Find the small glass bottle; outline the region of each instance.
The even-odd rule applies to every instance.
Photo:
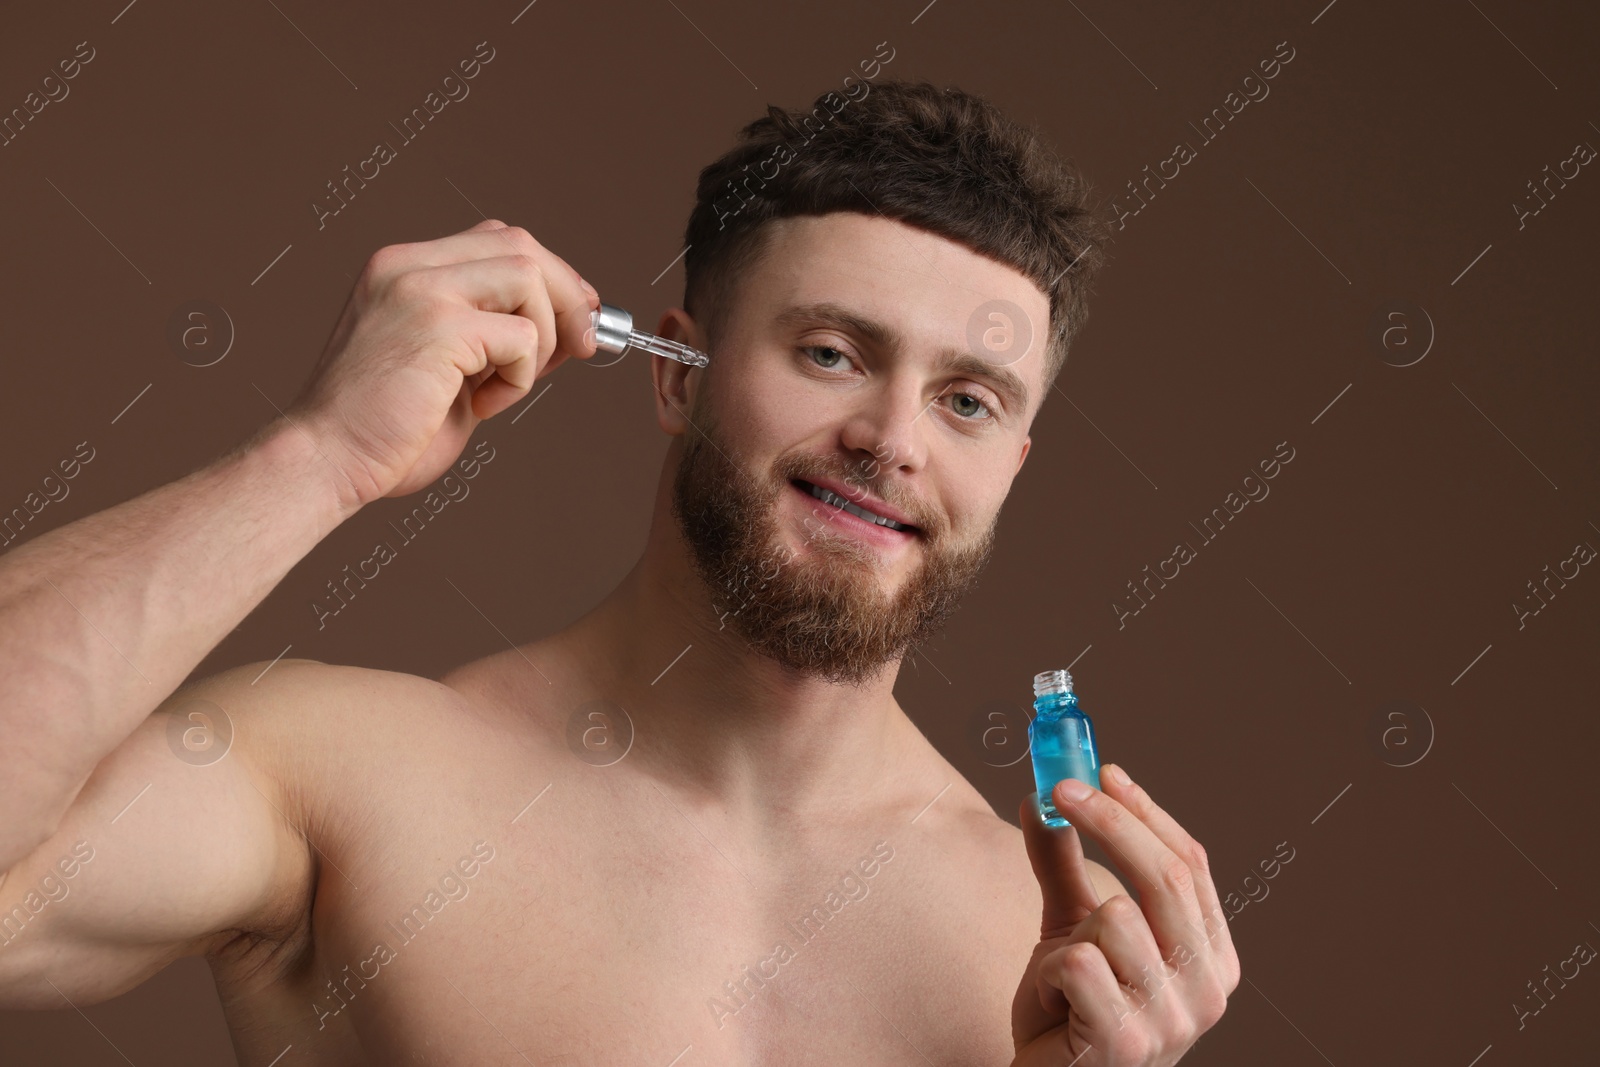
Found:
[[[1065,827],[1071,825],[1055,807],[1052,797],[1054,785],[1063,778],[1075,778],[1100,789],[1098,754],[1091,719],[1079,709],[1071,675],[1068,670],[1052,670],[1037,674],[1034,679],[1035,717],[1029,727],[1029,739],[1038,795],[1038,806],[1045,826]]]

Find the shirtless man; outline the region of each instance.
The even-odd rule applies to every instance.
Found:
[[[303,659],[255,662],[177,687],[318,541],[369,502],[425,488],[457,462],[477,423],[505,411],[565,358],[591,359],[594,289],[525,230],[492,219],[442,239],[382,248],[368,262],[305,389],[287,412],[208,468],[14,548],[0,560],[0,871],[0,1005],[31,1008],[81,1007],[125,992],[184,954],[208,958],[242,1065],[361,1064],[920,1064],[1114,1067],[1173,1064],[1222,1013],[1240,972],[1202,849],[1139,788],[1112,773],[1083,801],[1054,792],[1073,829],[1047,830],[1024,798],[1021,831],[1002,820],[906,717],[891,692],[902,655],[937,628],[986,561],[999,509],[1031,445],[1027,432],[1053,375],[1040,343],[1014,361],[971,359],[967,323],[984,301],[1006,301],[1034,324],[1053,321],[1049,281],[935,231],[856,207],[742,218],[765,242],[718,283],[704,260],[693,264],[686,306],[665,312],[658,332],[712,353],[707,369],[652,357],[658,423],[671,437],[644,554],[613,592],[566,630],[468,663],[437,680]],[[882,84],[850,116],[923,115],[966,98]],[[793,481],[821,486],[908,529],[864,522]],[[1082,854],[1079,829],[1101,842],[1139,896]],[[820,137],[794,174],[841,157]],[[876,136],[919,137],[927,122],[878,123]],[[558,560],[505,560],[528,583]],[[581,519],[581,501],[551,502],[550,516]],[[836,138],[870,136],[840,116]]]

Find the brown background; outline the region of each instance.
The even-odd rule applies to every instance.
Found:
[[[7,250],[0,504],[8,511],[85,438],[97,456],[28,530],[31,536],[161,485],[211,460],[288,401],[309,371],[361,265],[378,246],[457,232],[489,214],[527,227],[648,326],[682,296],[681,237],[697,174],[766,103],[809,104],[887,41],[895,56],[883,72],[978,90],[1046,134],[1109,196],[1187,139],[1200,155],[1117,235],[1088,326],[1033,428],[1034,452],[1007,502],[997,554],[978,592],[902,674],[896,696],[1009,820],[1030,778],[1015,735],[978,729],[1000,707],[1022,723],[1032,673],[1071,663],[1106,759],[1123,762],[1209,849],[1219,889],[1234,893],[1282,841],[1296,854],[1231,923],[1246,979],[1186,1065],[1593,1063],[1599,977],[1588,967],[1519,1032],[1513,1006],[1543,969],[1600,940],[1594,760],[1600,573],[1588,566],[1519,631],[1512,603],[1583,541],[1600,548],[1594,253],[1600,174],[1589,166],[1520,231],[1511,204],[1581,141],[1600,146],[1593,7],[1475,0],[1408,5],[1011,3],[747,4],[708,0],[617,4],[522,3],[209,5],[114,1],[8,13],[0,51],[0,110],[9,110],[84,39],[98,55],[0,156],[0,244]],[[461,500],[320,633],[309,604],[413,502],[381,501],[333,532],[198,670],[290,654],[430,675],[504,645],[462,594],[516,641],[566,625],[613,585],[640,551],[665,440],[653,422],[646,363],[631,357],[608,369],[569,363],[527,416],[480,427],[498,453]],[[80,1012],[0,1013],[0,1059],[7,1063],[232,1063],[226,1032],[204,964],[187,959],[127,995]],[[470,89],[319,232],[309,204],[484,39],[497,51]],[[186,366],[164,338],[174,308],[201,297],[227,309],[237,340],[220,364]],[[1395,298],[1422,305],[1438,336],[1423,360],[1396,368],[1369,334],[1376,315]],[[1189,130],[1283,40],[1297,55],[1212,144]],[[1285,440],[1296,455],[1212,545],[1189,530]],[[1199,555],[1121,630],[1110,605],[1183,538]],[[1391,701],[1412,702],[1386,750],[1372,739]],[[1420,353],[1428,326],[1413,312],[1406,334]]]

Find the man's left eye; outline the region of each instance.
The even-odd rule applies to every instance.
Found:
[[[980,399],[970,394],[962,393],[954,393],[954,398],[958,414],[966,415],[975,415],[977,410],[988,413],[990,418],[994,416]],[[960,403],[963,401],[970,403],[976,410]],[[982,421],[976,419],[972,421]]]
[[[840,350],[828,346],[814,345],[812,346],[803,346],[802,351],[809,354],[818,352],[831,353],[838,359],[833,362],[817,363],[829,370],[840,365],[838,361],[846,358]],[[812,362],[817,362],[814,356]]]

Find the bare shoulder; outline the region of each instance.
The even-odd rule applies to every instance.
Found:
[[[213,718],[222,741],[236,747],[273,785],[272,798],[292,823],[303,827],[315,818],[331,790],[358,785],[368,769],[384,765],[387,751],[414,749],[430,734],[471,719],[475,710],[463,696],[437,681],[402,672],[330,663],[304,658],[286,658],[245,664],[184,685],[164,703],[173,715],[202,729],[211,728],[206,716]]]
[[[244,664],[187,682],[173,694],[225,694],[254,708],[270,706],[285,713],[292,713],[298,708],[321,711],[323,698],[334,698],[329,707],[368,695],[404,690],[419,694],[425,691],[444,689],[439,683],[416,675],[379,669],[328,663],[310,658],[284,657],[270,662],[260,661]],[[306,697],[318,700],[317,708],[303,708]]]
[[[365,725],[362,720],[381,713],[397,726],[461,702],[459,694],[437,681],[402,672],[329,663],[305,658],[285,658],[269,663],[248,663],[184,685],[168,701],[177,706],[185,700],[213,702],[251,731],[288,740],[291,736],[323,735],[350,726]]]

